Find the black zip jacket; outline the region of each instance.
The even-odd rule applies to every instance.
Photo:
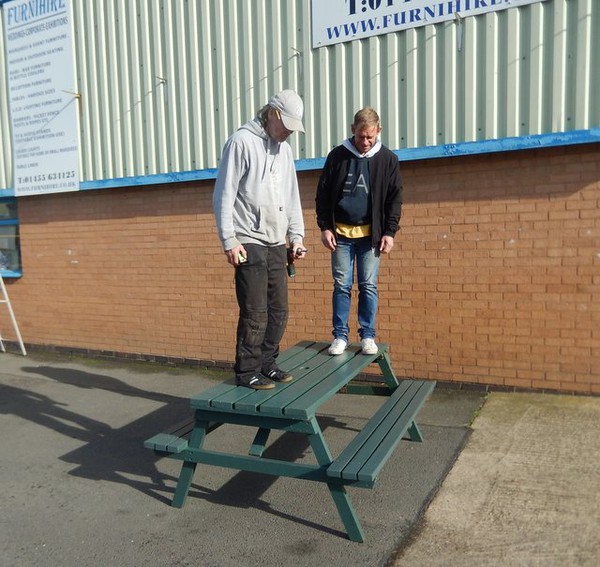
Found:
[[[394,237],[399,228],[402,203],[402,184],[398,158],[388,147],[383,146],[369,161],[371,209],[372,213],[372,219],[371,226],[373,246],[378,249],[382,236],[390,236]],[[355,156],[341,144],[329,153],[319,180],[316,196],[316,209],[317,223],[321,231],[329,229],[335,232],[335,208],[343,190],[350,163]]]

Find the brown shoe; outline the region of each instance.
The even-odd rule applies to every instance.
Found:
[[[274,369],[267,373],[263,373],[264,376],[271,380],[275,382],[286,383],[291,382],[294,378],[292,375],[279,369]]]

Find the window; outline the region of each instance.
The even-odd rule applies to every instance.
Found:
[[[0,198],[0,274],[4,277],[17,277],[21,276],[21,263],[19,243],[19,224],[17,210],[17,202],[15,198]]]

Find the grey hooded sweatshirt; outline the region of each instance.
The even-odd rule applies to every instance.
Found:
[[[224,147],[213,196],[213,205],[219,238],[225,251],[230,250],[241,244],[255,244],[270,246],[285,244],[287,236],[289,245],[304,238],[304,226],[296,174],[291,147],[287,142],[280,143],[269,137],[257,117],[242,126],[229,138]]]

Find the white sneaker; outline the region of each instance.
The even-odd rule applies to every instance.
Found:
[[[336,338],[329,347],[328,352],[331,355],[339,355],[343,353],[346,349],[347,343],[344,339]]]
[[[378,353],[378,348],[373,338],[367,338],[361,340],[362,353],[366,355],[372,355]]]

